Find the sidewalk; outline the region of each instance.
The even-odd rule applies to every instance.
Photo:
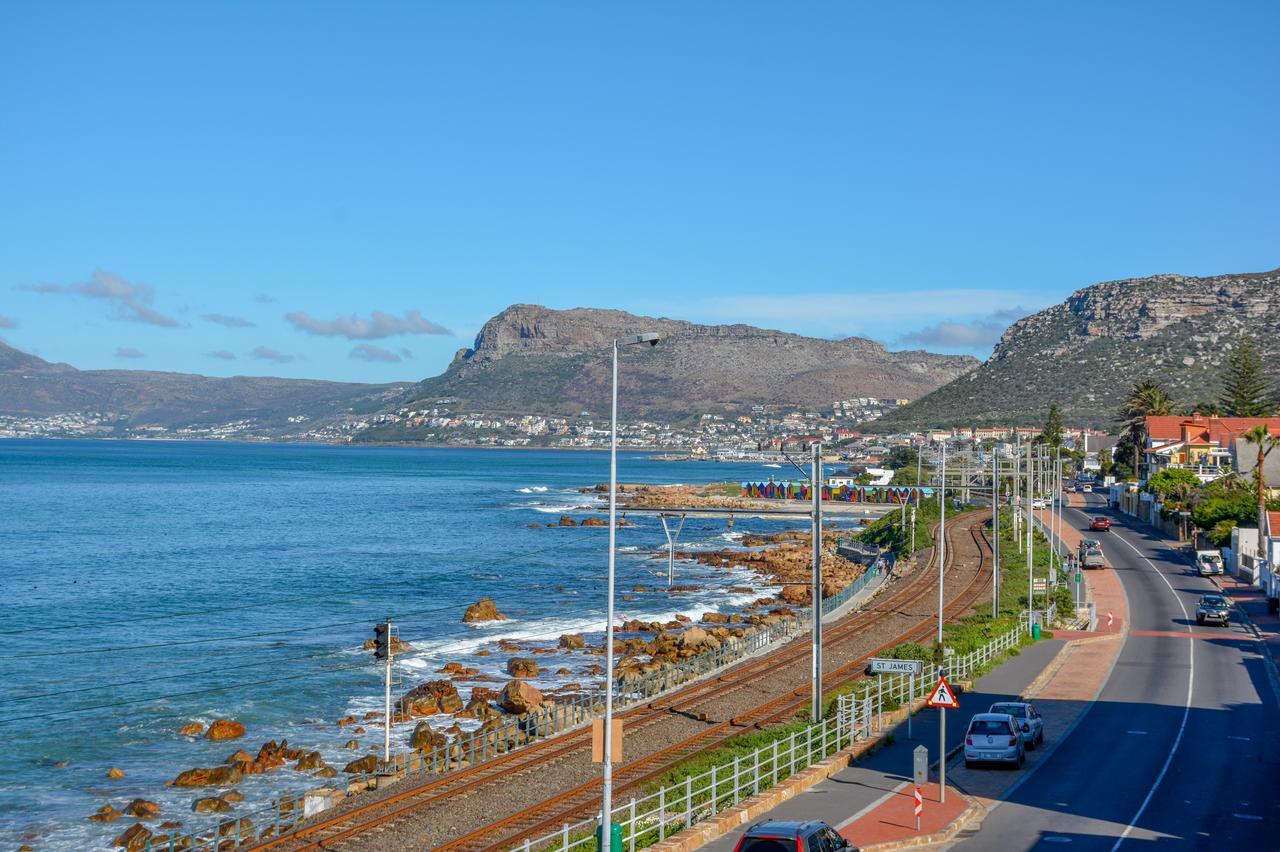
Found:
[[[1084,571],[1085,582],[1099,612],[1099,631],[1054,631],[1054,637],[1029,647],[979,679],[959,696],[961,710],[947,713],[946,749],[956,762],[948,761],[946,802],[939,802],[936,768],[939,744],[938,711],[923,709],[912,719],[910,739],[905,721],[893,729],[882,747],[754,819],[824,819],[860,849],[888,850],[944,842],[1007,795],[1064,739],[1099,693],[1119,653],[1129,621],[1123,587],[1111,569]],[[1020,772],[965,768],[957,757],[969,718],[997,701],[1021,698],[1037,702],[1045,719],[1045,745],[1027,753],[1026,767]],[[912,750],[925,744],[934,767],[930,785],[923,788],[924,808],[920,831],[915,831],[914,786],[911,782]],[[737,828],[701,847],[712,852],[732,851],[743,829]],[[1070,527],[1063,530],[1064,543],[1074,547],[1081,535]],[[1114,615],[1110,631],[1105,627],[1108,610]]]

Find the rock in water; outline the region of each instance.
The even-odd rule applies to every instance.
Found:
[[[417,724],[409,739],[410,748],[421,751],[429,751],[435,748],[445,748],[448,744],[448,737],[434,730],[428,722],[422,721]]]
[[[370,774],[376,771],[377,767],[377,755],[369,754],[348,763],[344,768],[344,772],[353,774],[360,773]]]
[[[147,843],[152,836],[152,832],[140,823],[136,823],[112,841],[115,847],[121,847],[130,852],[139,852],[147,847]]]
[[[493,600],[489,596],[481,599],[467,608],[462,619],[463,623],[469,623],[499,620],[506,620],[506,616],[498,610]]]
[[[211,724],[205,736],[212,740],[220,740],[224,739],[237,738],[244,735],[245,731],[244,725],[236,721],[227,719],[218,719]]]
[[[228,785],[238,783],[242,780],[242,773],[234,766],[218,766],[207,768],[195,768],[182,772],[173,782],[173,786],[180,787],[189,787],[223,785]]]
[[[96,822],[111,822],[117,820],[122,814],[110,805],[105,805],[96,812],[88,817],[89,820]]]
[[[200,814],[221,813],[232,812],[233,806],[222,797],[205,797],[194,801],[192,807],[193,812]]]
[[[539,667],[535,660],[528,658],[521,658],[517,657],[509,660],[506,667],[509,674],[517,678],[528,678],[537,677],[539,673]]]
[[[200,723],[192,723],[181,727],[178,731],[179,734],[187,736],[200,736],[204,731],[204,726]]]
[[[781,591],[779,597],[787,603],[800,604],[807,602],[809,598],[810,591],[808,586],[799,584],[784,586]]]
[[[308,771],[323,768],[325,765],[320,751],[311,751],[301,756],[297,761],[294,768],[297,771]]]
[[[400,698],[396,706],[403,713],[414,715],[431,715],[457,712],[463,708],[463,703],[455,686],[449,680],[437,680],[420,684]]]
[[[142,819],[152,819],[156,818],[160,815],[161,809],[159,805],[155,802],[136,797],[122,812],[126,815],[133,816]]]
[[[581,522],[580,526],[587,527],[608,527],[608,522],[605,518],[588,517]]]
[[[111,767],[106,774],[106,777],[118,780],[126,777],[125,772],[121,769],[117,767]]]
[[[579,649],[585,647],[585,639],[579,634],[564,634],[559,637],[559,647],[572,650]]]
[[[538,709],[544,701],[542,694],[534,687],[525,681],[517,679],[507,683],[500,694],[499,699],[500,706],[509,712],[519,714]]]
[[[577,526],[577,522],[574,519],[567,515],[561,515],[558,521],[558,525],[562,527],[573,527]]]

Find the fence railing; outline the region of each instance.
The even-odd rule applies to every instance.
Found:
[[[580,695],[557,697],[554,704],[521,717],[503,718],[495,725],[456,736],[448,744],[394,754],[388,764],[379,763],[378,774],[401,776],[420,773],[445,774],[482,763],[533,741],[581,727],[604,714],[604,689],[595,687]],[[171,835],[144,845],[147,850],[175,850],[233,849],[289,831],[304,819],[328,808],[340,796],[374,787],[376,774],[361,772],[310,791],[298,797],[280,799],[241,818],[229,820],[203,832]],[[728,638],[716,647],[648,673],[620,675],[615,681],[614,710],[644,702],[789,639],[801,632],[811,621],[811,608],[804,608],[769,625],[763,625],[749,636]],[[867,569],[858,579],[821,603],[824,617],[842,607],[881,576],[881,570]]]
[[[927,665],[922,675],[877,675],[860,682],[869,686],[838,697],[832,715],[751,752],[735,756],[732,762],[719,765],[612,806],[612,822],[621,828],[622,852],[648,847],[806,769],[846,747],[883,731],[887,712],[930,694],[944,670],[951,679],[962,680],[984,671],[1023,641],[1029,630],[1029,619],[1023,618],[1016,627],[968,654],[952,656],[944,666]],[[555,832],[525,841],[517,848],[526,851],[595,849],[600,820],[598,816],[565,825]]]

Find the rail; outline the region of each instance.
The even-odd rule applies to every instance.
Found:
[[[1022,618],[1018,626],[968,654],[951,658],[944,666],[930,665],[922,675],[880,675],[859,683],[873,684],[862,692],[839,695],[832,715],[749,753],[736,755],[731,763],[721,764],[617,805],[612,809],[613,824],[621,829],[622,852],[648,847],[771,787],[855,743],[878,735],[885,730],[885,713],[930,694],[944,670],[954,680],[971,678],[991,667],[1030,635],[1029,619]],[[516,849],[526,852],[553,852],[596,849],[600,819],[598,815],[573,823],[566,823],[557,831],[523,841]]]
[[[426,773],[442,775],[472,767],[536,741],[584,727],[604,714],[604,690],[598,686],[583,694],[556,698],[555,704],[518,718],[505,718],[497,725],[458,735],[444,745],[437,745],[428,750],[395,753],[387,765],[379,761],[376,772],[350,773],[348,778],[334,781],[295,797],[278,799],[245,815],[199,832],[169,834],[143,844],[146,852],[196,852],[207,849],[236,849],[289,832],[306,819],[327,809],[345,796],[375,787],[379,775],[405,776]],[[643,675],[623,674],[615,679],[614,702],[615,711],[643,703],[785,642],[802,632],[811,621],[811,607],[805,607],[747,636],[727,639],[720,646]],[[821,600],[824,619],[848,603],[880,576],[880,570],[869,567],[860,577],[833,596]]]

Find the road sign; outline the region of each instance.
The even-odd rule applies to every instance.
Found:
[[[907,674],[918,675],[923,673],[923,662],[916,660],[905,660],[881,658],[873,658],[869,660],[867,672],[873,674]]]
[[[953,689],[947,682],[944,677],[940,677],[938,683],[933,691],[927,701],[928,706],[941,708],[958,709],[960,708]]]
[[[914,813],[916,820],[916,826],[918,832],[920,828],[920,822],[923,811],[923,798],[921,789],[916,786],[914,794],[915,805],[914,806]]]
[[[913,751],[913,778],[916,785],[923,785],[927,783],[928,779],[928,769],[929,765],[928,756],[928,749],[923,745],[919,745]]]
[[[1109,610],[1107,613],[1107,626],[1110,627],[1112,626],[1114,619],[1113,612]]]
[[[1082,575],[1078,570],[1075,575],[1075,582],[1078,584],[1082,582]]]
[[[1036,592],[1042,592],[1046,591],[1047,585],[1047,581],[1043,579],[1033,579],[1033,590]]]

